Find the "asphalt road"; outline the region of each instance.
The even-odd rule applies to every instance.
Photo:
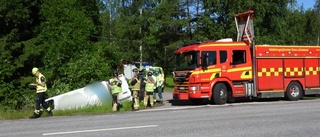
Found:
[[[0,121],[0,136],[10,137],[43,136],[73,136],[82,137],[91,136],[128,137],[288,137],[316,137],[320,136],[320,99],[294,101],[274,100],[270,100],[255,102],[247,102],[247,101],[223,105],[213,105],[209,104],[193,105],[187,102],[172,106],[172,101],[168,97],[165,105],[151,109],[141,110],[141,111],[105,114],[95,115],[73,116],[57,116],[41,118],[33,120],[26,119],[16,120],[4,120]],[[171,96],[166,93],[166,96]]]

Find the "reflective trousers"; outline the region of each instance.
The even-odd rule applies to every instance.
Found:
[[[135,110],[139,109],[139,99],[140,101],[139,96],[139,90],[133,90],[133,105],[134,109],[137,109]]]
[[[150,102],[150,106],[153,107],[154,102],[153,97],[153,92],[144,92],[146,93],[144,99],[144,107],[146,108],[148,104],[148,100]]]
[[[118,97],[118,94],[114,94],[112,95],[113,99],[112,106],[112,111],[119,111]]]

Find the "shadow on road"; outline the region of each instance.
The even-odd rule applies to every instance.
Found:
[[[214,100],[203,100],[200,102],[193,103],[189,100],[176,100],[172,98],[172,93],[170,92],[164,92],[165,99],[166,98],[167,98],[166,102],[168,102],[163,106],[190,106],[207,105],[215,105],[213,101]],[[246,103],[253,102],[270,102],[285,101],[289,101],[288,99],[284,98],[248,98],[237,98],[233,101],[235,102],[228,102],[228,104]],[[307,100],[320,99],[320,95],[314,95],[310,96],[305,96],[300,100]]]
[[[288,99],[284,98],[255,98],[251,99],[247,98],[238,98],[233,102],[229,102],[227,103],[234,104],[240,103],[257,102],[272,102],[285,101],[289,101]],[[202,102],[198,103],[195,104],[188,100],[181,100],[169,99],[168,101],[171,105],[172,106],[189,106],[206,105],[215,105],[215,103],[211,100],[203,100]],[[302,100],[307,100],[318,99],[320,98],[319,96],[317,97],[311,96],[307,96],[301,99]]]

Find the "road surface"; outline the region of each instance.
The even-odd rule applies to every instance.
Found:
[[[214,105],[210,104],[192,105],[187,102],[174,106],[170,103],[171,99],[169,97],[164,106],[138,111],[123,112],[94,115],[68,116],[61,116],[45,117],[32,120],[28,119],[14,120],[4,120],[0,121],[0,136],[9,137],[27,137],[50,136],[48,137],[63,136],[92,137],[96,136],[125,137],[231,137],[284,137],[288,136],[293,137],[318,137],[320,134],[320,99],[293,101],[277,100],[253,102],[241,102],[223,105]]]

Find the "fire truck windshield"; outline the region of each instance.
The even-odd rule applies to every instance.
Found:
[[[199,64],[199,52],[197,51],[190,51],[192,52],[187,52],[180,54],[176,54],[175,56],[176,62],[176,66],[175,70],[192,70],[198,67],[199,66],[198,62]]]

